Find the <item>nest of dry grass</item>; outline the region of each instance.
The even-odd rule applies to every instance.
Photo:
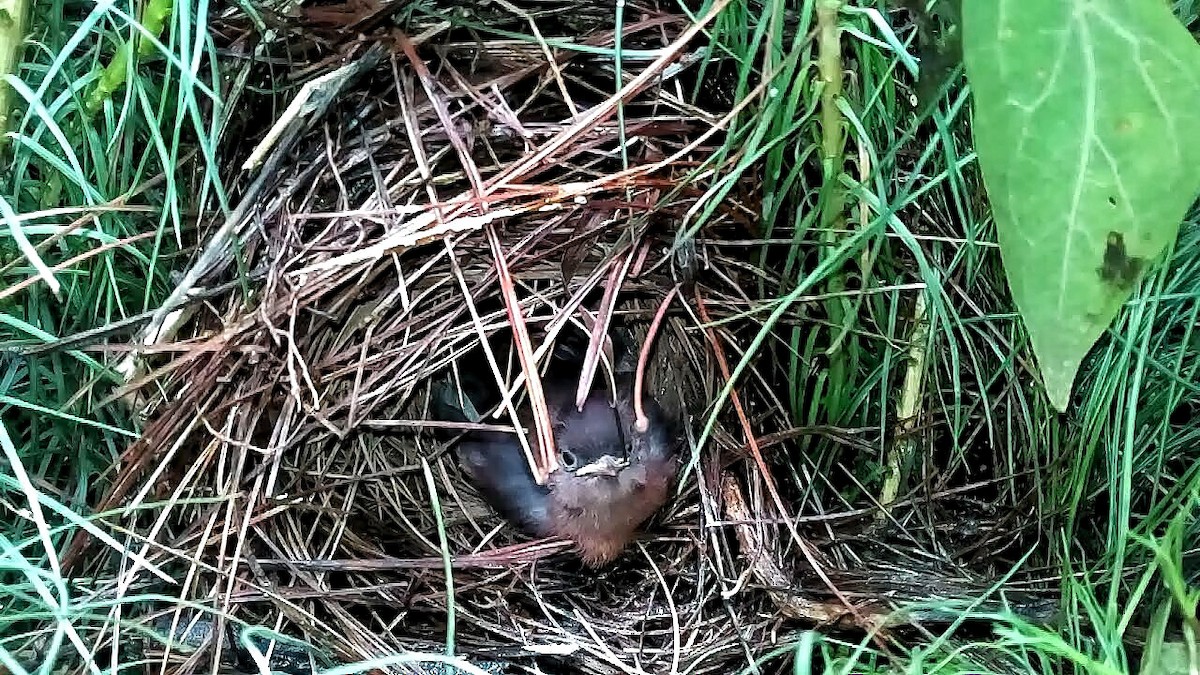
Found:
[[[944,528],[932,550],[874,517],[868,504],[821,504],[809,489],[816,477],[802,459],[805,438],[842,444],[848,453],[877,452],[883,440],[875,430],[793,428],[779,398],[788,372],[764,350],[727,399],[718,395],[760,324],[752,309],[782,285],[773,272],[748,264],[748,251],[790,245],[758,240],[750,223],[756,185],[748,177],[681,250],[677,232],[704,190],[695,173],[722,142],[723,121],[741,104],[722,90],[719,67],[708,66],[708,108],[689,103],[680,92],[697,86],[695,25],[685,17],[637,4],[625,29],[626,46],[660,50],[658,61],[635,63],[622,109],[628,146],[621,154],[611,73],[577,52],[551,50],[413,19],[405,32],[384,29],[383,11],[331,5],[278,21],[288,38],[238,73],[251,83],[270,76],[290,101],[307,96],[294,84],[321,83],[297,118],[248,89],[238,90],[225,138],[261,140],[227,152],[229,176],[251,161],[229,217],[202,228],[201,250],[175,298],[150,326],[141,374],[122,392],[147,410],[146,434],[125,451],[99,506],[160,504],[132,520],[153,561],[190,571],[172,594],[312,642],[345,661],[406,650],[441,651],[452,616],[458,653],[574,672],[735,672],[792,632],[820,623],[857,631],[905,622],[888,614],[899,600],[976,596],[991,584],[952,561]],[[482,505],[450,457],[422,430],[429,383],[486,331],[508,331],[505,314],[475,309],[498,306],[505,273],[531,327],[596,320],[641,333],[670,289],[685,281],[658,337],[652,389],[685,418],[693,460],[681,477],[678,494],[619,561],[597,574],[584,570],[560,542],[528,542]],[[961,536],[980,542],[1002,517],[961,498],[977,529]],[[240,22],[223,26],[235,55],[265,54]],[[612,45],[607,16],[578,37],[586,44]],[[572,6],[574,27],[587,26],[588,9]],[[919,504],[911,499],[895,505],[897,519]],[[83,538],[73,551],[75,565],[87,560]]]

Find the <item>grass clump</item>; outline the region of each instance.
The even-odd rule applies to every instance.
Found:
[[[212,49],[207,16],[191,6],[35,2],[30,5],[20,67],[9,72],[11,112],[2,149],[4,171],[0,171],[0,275],[0,444],[3,448],[3,556],[0,646],[7,669],[18,663],[83,664],[79,654],[91,654],[99,627],[119,620],[121,603],[137,601],[128,588],[113,594],[119,564],[100,579],[84,580],[66,575],[61,563],[74,534],[85,527],[104,535],[99,559],[117,565],[130,544],[109,523],[123,522],[119,512],[108,522],[92,523],[95,489],[111,480],[139,426],[138,413],[119,398],[128,378],[114,367],[150,311],[158,307],[173,284],[171,272],[186,265],[186,252],[198,239],[197,222],[206,218],[222,183],[217,173],[205,173],[204,151],[216,142],[208,126],[215,108]]]

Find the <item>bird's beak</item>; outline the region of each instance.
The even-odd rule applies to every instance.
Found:
[[[621,470],[628,466],[627,460],[619,459],[609,455],[604,455],[599,459],[576,470],[575,475],[579,477],[596,476],[616,477]]]

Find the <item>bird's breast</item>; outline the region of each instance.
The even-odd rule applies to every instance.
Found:
[[[606,563],[616,557],[633,538],[637,528],[666,502],[673,473],[670,466],[641,464],[628,467],[615,478],[580,478],[564,473],[550,477],[550,522],[555,535],[575,541],[585,562],[594,565]]]

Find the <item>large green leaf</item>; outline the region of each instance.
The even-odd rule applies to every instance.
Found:
[[[978,157],[996,221],[1002,257],[1013,296],[1028,329],[1050,400],[1060,410],[1065,410],[1074,378],[1085,355],[1111,322],[1147,266],[1177,235],[1179,224],[1200,190],[1200,47],[1161,0],[967,0],[962,9],[964,59],[974,98],[973,130]]]

